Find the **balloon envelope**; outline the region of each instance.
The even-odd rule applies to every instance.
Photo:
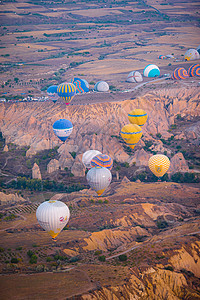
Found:
[[[195,64],[191,66],[190,66],[188,70],[188,74],[190,77],[194,77],[195,76],[200,77],[200,65],[199,64]]]
[[[52,238],[55,238],[61,231],[68,222],[70,217],[70,213],[69,209],[66,204],[60,201],[52,200],[48,201],[46,201],[41,204],[40,205],[37,209],[36,212],[36,216],[37,220],[41,227],[49,233]]]
[[[103,81],[100,81],[96,83],[94,87],[94,90],[97,91],[101,92],[105,92],[109,91],[109,86],[107,82]]]
[[[93,158],[94,157],[99,154],[101,154],[101,152],[97,150],[89,150],[85,152],[82,157],[82,161],[86,168],[90,169],[92,167],[91,165],[91,161]]]
[[[198,50],[194,49],[190,49],[186,51],[184,56],[185,60],[189,61],[192,60],[199,59],[199,54]]]
[[[75,95],[76,93],[76,88],[73,83],[63,83],[58,86],[57,92],[60,98],[61,97],[65,102],[67,106],[71,101]]]
[[[158,77],[160,74],[160,70],[157,66],[153,64],[150,64],[146,66],[143,71],[143,75],[146,77]]]
[[[148,117],[147,113],[144,110],[140,109],[136,109],[132,110],[128,115],[128,118],[130,122],[130,123],[135,124],[136,124],[142,127],[146,122]]]
[[[179,80],[188,78],[189,76],[186,70],[182,67],[179,67],[175,69],[171,77],[173,80]]]
[[[94,167],[89,170],[86,176],[87,181],[91,188],[96,191],[97,195],[100,196],[102,195],[105,190],[110,184],[112,179],[112,175],[110,171],[107,168],[103,167]]]
[[[127,78],[127,81],[130,82],[135,82],[133,83],[138,82],[142,82],[143,80],[143,78],[140,72],[136,71],[131,71],[133,72],[130,72]]]
[[[160,177],[161,177],[166,173],[169,168],[170,164],[170,161],[168,157],[164,155],[160,154],[156,154],[158,155],[154,155],[149,159],[148,164],[149,168],[155,176]]]
[[[71,135],[73,129],[73,125],[72,125],[71,121],[64,119],[58,119],[53,125],[53,130],[55,134],[60,140],[65,142],[67,138]]]
[[[130,148],[134,149],[135,146],[139,141],[142,135],[142,131],[141,127],[136,124],[130,124],[126,125],[122,128],[120,133],[123,139],[127,144]]]
[[[111,157],[105,154],[100,154],[93,157],[93,159],[91,161],[91,166],[94,167],[104,167],[110,170],[112,169],[113,165],[113,161]]]
[[[55,103],[58,99],[59,95],[58,97],[57,90],[58,86],[54,85],[50,86],[47,90],[47,93],[51,100]]]
[[[84,79],[79,78],[75,77],[72,81],[73,85],[74,84],[76,88],[76,93],[82,93],[89,92],[89,86],[88,82]]]

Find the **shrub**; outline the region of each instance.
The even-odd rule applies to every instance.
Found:
[[[27,255],[31,258],[34,254],[31,250],[28,250]]]
[[[102,256],[99,256],[99,261],[104,262],[105,262],[106,258],[103,254]]]
[[[96,250],[94,254],[97,255],[98,255],[102,254],[102,250]]]
[[[157,138],[161,138],[163,136],[159,133],[157,133],[156,136]]]
[[[126,162],[124,163],[124,167],[129,168],[129,164],[130,163]]]
[[[123,255],[119,255],[119,261],[126,261],[127,259],[127,255],[125,254],[121,254]]]
[[[164,220],[160,220],[162,221],[157,221],[157,226],[159,229],[163,229],[167,227],[168,227],[168,223]]]
[[[14,257],[12,258],[11,259],[11,263],[18,263],[18,259]]]
[[[22,250],[22,246],[20,246],[15,249],[17,250]]]
[[[37,256],[34,254],[33,254],[30,259],[29,262],[31,264],[37,263]]]

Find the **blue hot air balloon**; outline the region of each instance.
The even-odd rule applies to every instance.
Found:
[[[73,125],[72,125],[71,121],[64,119],[58,119],[53,125],[53,130],[55,134],[61,141],[65,142],[67,138],[71,135],[73,129]]]
[[[158,77],[160,75],[160,71],[158,67],[157,66],[153,64],[150,64],[146,66],[143,71],[143,75],[146,77]]]
[[[48,86],[47,93],[48,95],[54,103],[58,100],[58,96],[57,91],[58,86],[54,85],[53,85],[49,87]]]
[[[84,79],[79,78],[75,77],[72,81],[73,85],[74,84],[76,88],[76,93],[82,93],[89,92],[89,86],[88,82]]]
[[[58,94],[65,102],[67,106],[71,101],[75,95],[76,93],[76,88],[73,83],[63,83],[59,85],[57,91]]]

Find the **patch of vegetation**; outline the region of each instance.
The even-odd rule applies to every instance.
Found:
[[[119,261],[122,261],[123,262],[127,260],[127,255],[125,254],[121,254],[123,255],[119,255]]]
[[[199,178],[198,174],[192,173],[187,173],[189,172],[184,173],[178,172],[176,173],[171,176],[171,180],[178,183],[196,183],[200,182],[200,178]]]
[[[28,179],[25,177],[17,177],[17,181],[14,180],[9,183],[6,187],[9,188],[17,189],[18,190],[23,189],[21,190],[40,191],[62,191],[68,193],[81,190],[86,188],[85,186],[80,184],[81,183],[76,184],[66,185],[62,183],[59,183],[55,181],[44,180],[34,179]],[[71,176],[75,176],[71,173],[70,172]]]
[[[106,257],[104,255],[100,255],[102,256],[99,256],[98,260],[99,258],[99,261],[104,262],[106,261]]]
[[[171,266],[168,266],[164,267],[165,270],[174,271],[174,268]]]
[[[164,220],[157,220],[157,226],[159,229],[163,229],[169,226],[167,222]]]

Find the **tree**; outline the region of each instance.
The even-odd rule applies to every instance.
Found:
[[[30,259],[29,262],[31,264],[37,263],[37,256],[34,254],[33,254]]]
[[[119,255],[119,260],[122,261],[126,261],[127,259],[127,255],[125,254],[121,254],[123,255]]]
[[[100,256],[99,257],[99,261],[104,262],[105,262],[106,259],[104,255]]]

